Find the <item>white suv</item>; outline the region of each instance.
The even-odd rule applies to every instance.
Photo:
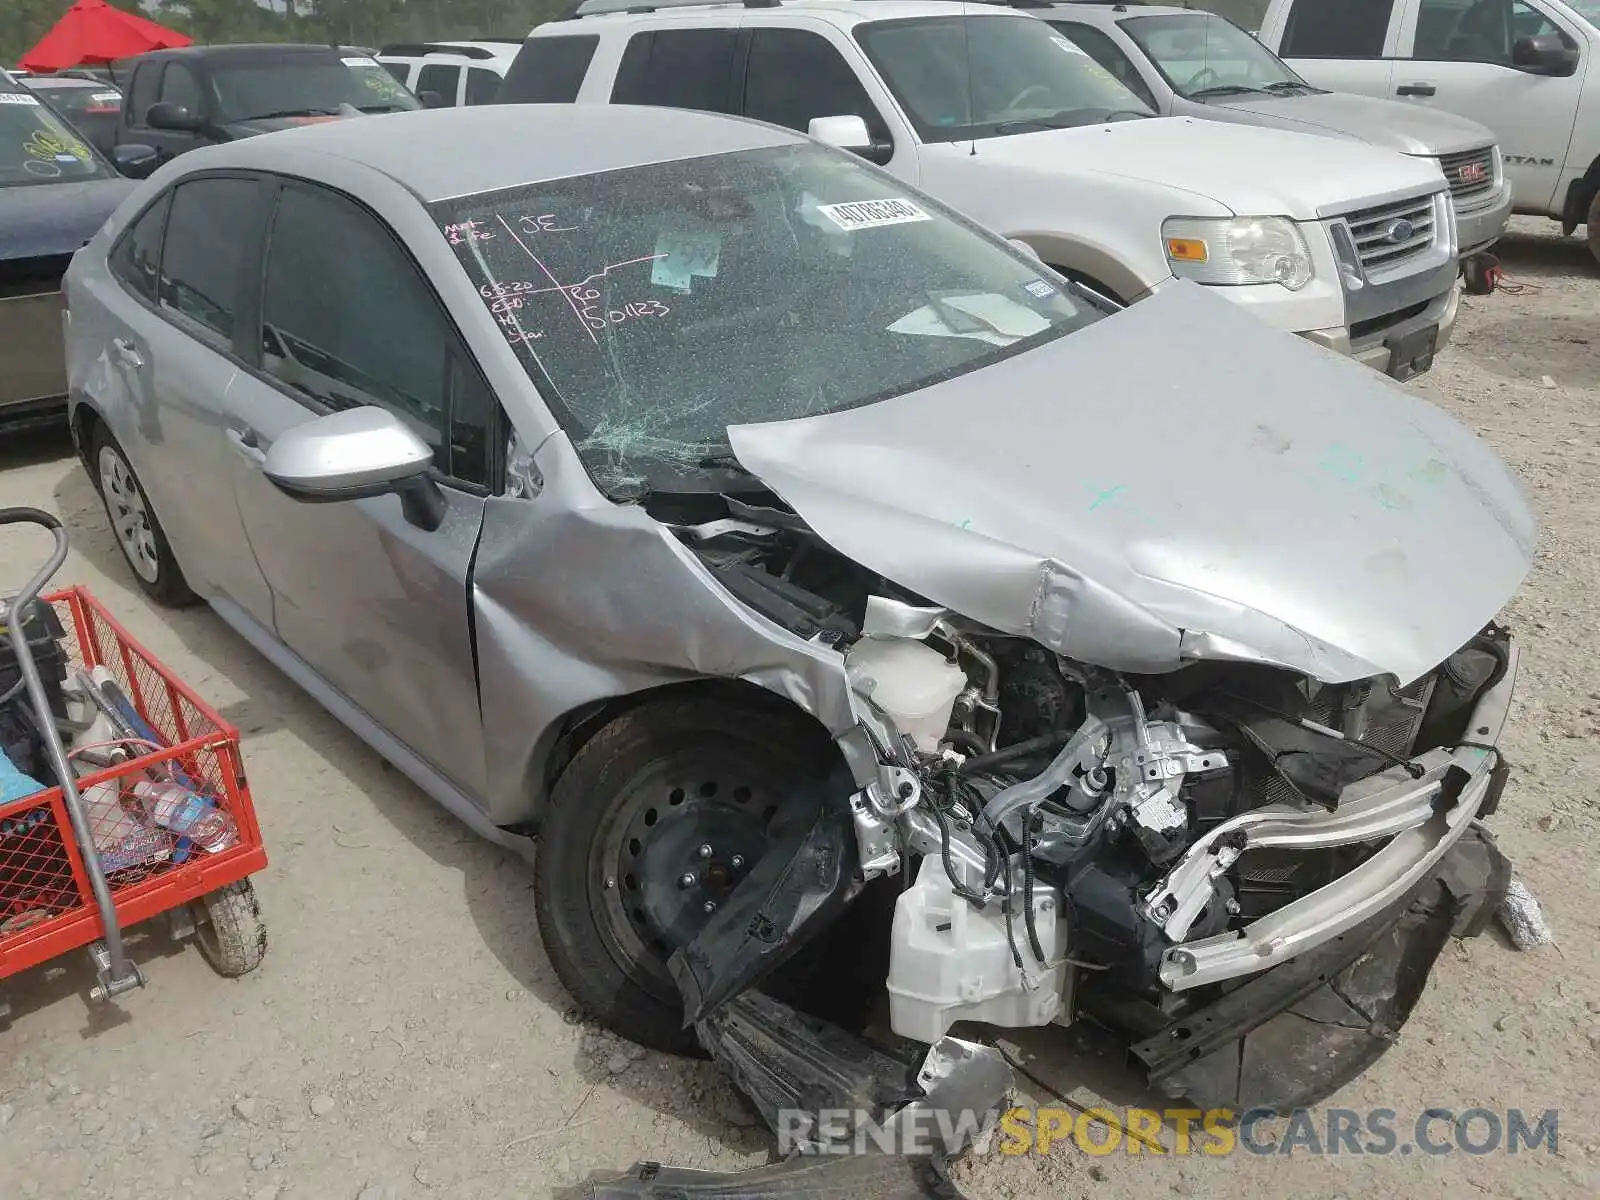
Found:
[[[642,11],[637,0],[583,0],[570,18],[534,28],[506,83],[501,101],[648,104],[731,113],[797,129],[864,156],[1034,251],[1054,269],[1128,304],[1181,277],[1214,287],[1268,321],[1402,379],[1427,369],[1456,319],[1458,242],[1449,192],[1437,162],[1325,137],[1182,118],[1162,118],[1070,41],[1028,14],[943,0],[744,0],[743,4],[656,2]]]
[[[521,46],[521,41],[490,40],[480,41],[405,43],[384,46],[375,56],[397,79],[420,97],[428,91],[438,96],[437,107],[491,103],[495,100],[502,81]]]

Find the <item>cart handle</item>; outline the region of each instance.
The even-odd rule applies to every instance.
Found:
[[[55,546],[49,560],[10,601],[9,611],[21,613],[35,600],[44,587],[60,568],[67,558],[69,546],[67,534],[61,520],[53,514],[40,509],[29,507],[0,508],[0,526],[15,524],[34,524],[49,530],[54,536]],[[8,611],[5,603],[0,600],[0,617]]]
[[[7,605],[0,603],[0,614],[9,626],[8,634],[29,700],[36,706],[35,723],[44,742],[48,759],[56,777],[103,926],[103,940],[106,950],[104,964],[93,954],[100,985],[91,994],[103,1000],[144,984],[143,974],[126,956],[114,902],[76,784],[76,776],[69,761],[58,728],[46,704],[44,688],[23,626],[27,609],[65,561],[69,547],[66,531],[58,516],[33,507],[0,508],[0,525],[33,524],[50,530],[56,543],[48,561]]]

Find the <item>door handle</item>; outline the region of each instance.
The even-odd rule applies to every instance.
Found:
[[[1436,87],[1433,83],[1417,82],[1403,85],[1397,88],[1396,94],[1400,96],[1411,96],[1430,97],[1436,95]]]
[[[144,360],[132,341],[121,337],[113,338],[112,344],[117,357],[125,364],[135,369],[143,368]]]
[[[227,428],[225,434],[230,444],[237,453],[255,466],[263,466],[265,462],[265,452],[260,445],[255,431],[251,429]]]

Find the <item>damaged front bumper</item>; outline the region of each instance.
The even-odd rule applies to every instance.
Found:
[[[1508,771],[1495,746],[1504,728],[1517,675],[1518,651],[1512,644],[1503,676],[1476,703],[1467,726],[1470,741],[1451,750],[1430,750],[1411,761],[1422,772],[1415,777],[1403,767],[1391,768],[1347,788],[1334,812],[1308,811],[1277,804],[1226,820],[1197,841],[1145,900],[1145,911],[1176,941],[1215,895],[1213,884],[1246,848],[1310,849],[1353,844],[1389,835],[1390,842],[1344,876],[1239,930],[1170,947],[1160,963],[1160,981],[1173,991],[1183,991],[1263,971],[1320,946],[1385,911],[1425,879],[1480,814],[1496,805]]]

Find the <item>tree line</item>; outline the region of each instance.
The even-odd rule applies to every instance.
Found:
[[[523,38],[531,27],[556,15],[569,6],[571,0],[143,0],[109,0],[115,4],[191,36],[199,43],[266,42],[323,42],[374,47],[390,42],[484,37]],[[61,17],[73,0],[0,0],[0,65],[11,66]]]

